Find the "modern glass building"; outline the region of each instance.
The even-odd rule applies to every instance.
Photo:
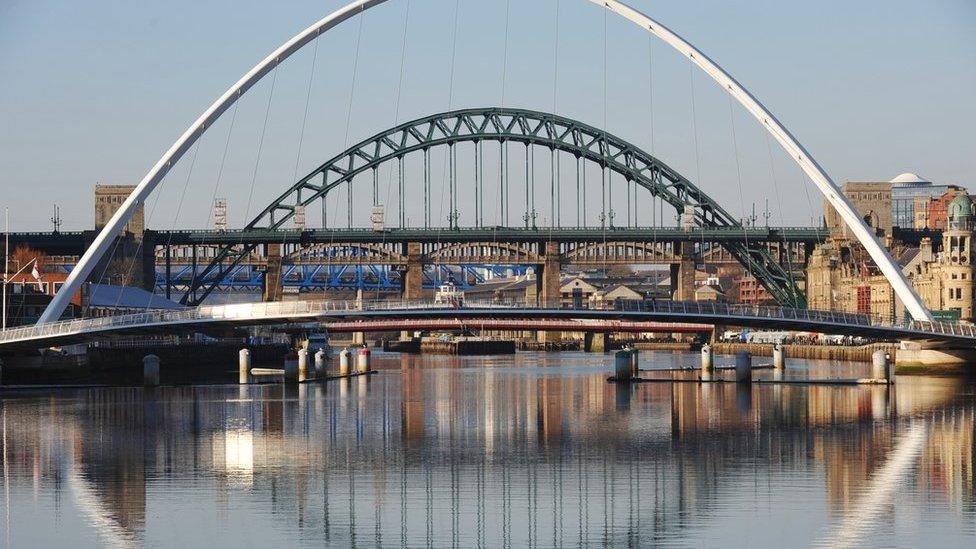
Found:
[[[950,190],[957,187],[949,185],[936,185],[912,173],[904,173],[891,180],[892,218],[892,226],[903,228],[915,228],[920,221],[922,223],[921,227],[925,227],[924,218],[917,221],[916,210],[916,204],[925,204],[927,209],[928,200],[937,199]],[[927,212],[920,212],[922,218],[927,217]],[[920,197],[925,200],[919,201]]]

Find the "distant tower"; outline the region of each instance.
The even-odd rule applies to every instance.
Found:
[[[218,231],[226,231],[227,227],[227,202],[225,198],[218,198],[214,200],[213,210],[214,228]]]
[[[962,320],[972,320],[974,303],[974,277],[976,270],[974,263],[973,242],[975,213],[973,200],[966,194],[961,194],[950,202],[947,211],[947,227],[943,234],[942,280],[943,294],[943,308],[950,310],[958,310]]]

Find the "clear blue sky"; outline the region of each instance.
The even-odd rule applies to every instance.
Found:
[[[52,203],[60,203],[66,228],[89,228],[93,218],[92,190],[94,183],[135,183],[195,117],[246,70],[291,35],[341,4],[336,1],[248,2],[2,0],[0,10],[0,205],[10,205],[15,230],[47,230]],[[689,39],[738,78],[792,130],[836,180],[884,180],[912,170],[935,181],[976,187],[976,4],[970,0],[825,0],[818,2],[632,0],[634,4]],[[359,21],[351,20],[319,42],[315,74],[311,74],[312,48],[307,48],[279,70],[262,155],[255,174],[255,158],[270,87],[262,84],[242,101],[217,195],[229,197],[231,225],[243,223],[253,178],[255,183],[248,216],[293,181],[308,78],[313,84],[298,172],[305,173],[352,142],[404,120],[457,107],[501,104],[505,0],[461,0],[453,88],[450,75],[455,0],[411,0],[402,89],[397,93],[406,0],[394,0],[365,16],[353,100],[350,95]],[[654,101],[650,103],[647,34],[612,16],[608,21],[607,93],[604,97],[604,15],[585,0],[560,0],[558,72],[553,73],[555,0],[514,1],[510,33],[504,104],[540,109],[556,111],[602,127],[654,152],[738,214],[770,197],[774,223],[807,223],[821,205],[783,155],[775,150],[775,181],[762,131],[736,106],[733,115],[739,153],[738,171],[732,150],[729,101],[702,73],[694,75],[695,109],[700,155],[695,159],[688,63],[659,43],[652,44]],[[226,119],[204,138],[192,171],[187,157],[167,181],[150,226],[206,226],[228,126]],[[190,189],[177,213],[181,189],[188,179]],[[650,144],[650,107],[654,107],[654,144]],[[567,195],[562,208],[575,211]]]

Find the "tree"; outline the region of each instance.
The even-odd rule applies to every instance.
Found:
[[[18,247],[10,254],[11,268],[14,273],[29,263],[32,259],[36,259],[38,271],[42,271],[47,262],[47,255],[43,252],[23,245]]]

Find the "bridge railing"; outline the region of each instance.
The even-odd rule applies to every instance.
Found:
[[[422,300],[319,300],[217,305],[173,310],[160,310],[114,316],[79,319],[8,329],[0,333],[0,343],[148,325],[191,323],[197,321],[301,318],[318,314],[362,311],[437,310],[454,309],[547,310],[564,308],[558,301],[546,303],[521,300],[468,300],[462,304]],[[797,320],[820,324],[903,329],[935,335],[947,335],[976,338],[976,326],[970,324],[914,321],[898,323],[864,314],[785,308],[776,306],[657,300],[617,300],[603,304],[601,309],[611,311],[661,313],[729,319],[733,324],[736,318],[751,318]]]

